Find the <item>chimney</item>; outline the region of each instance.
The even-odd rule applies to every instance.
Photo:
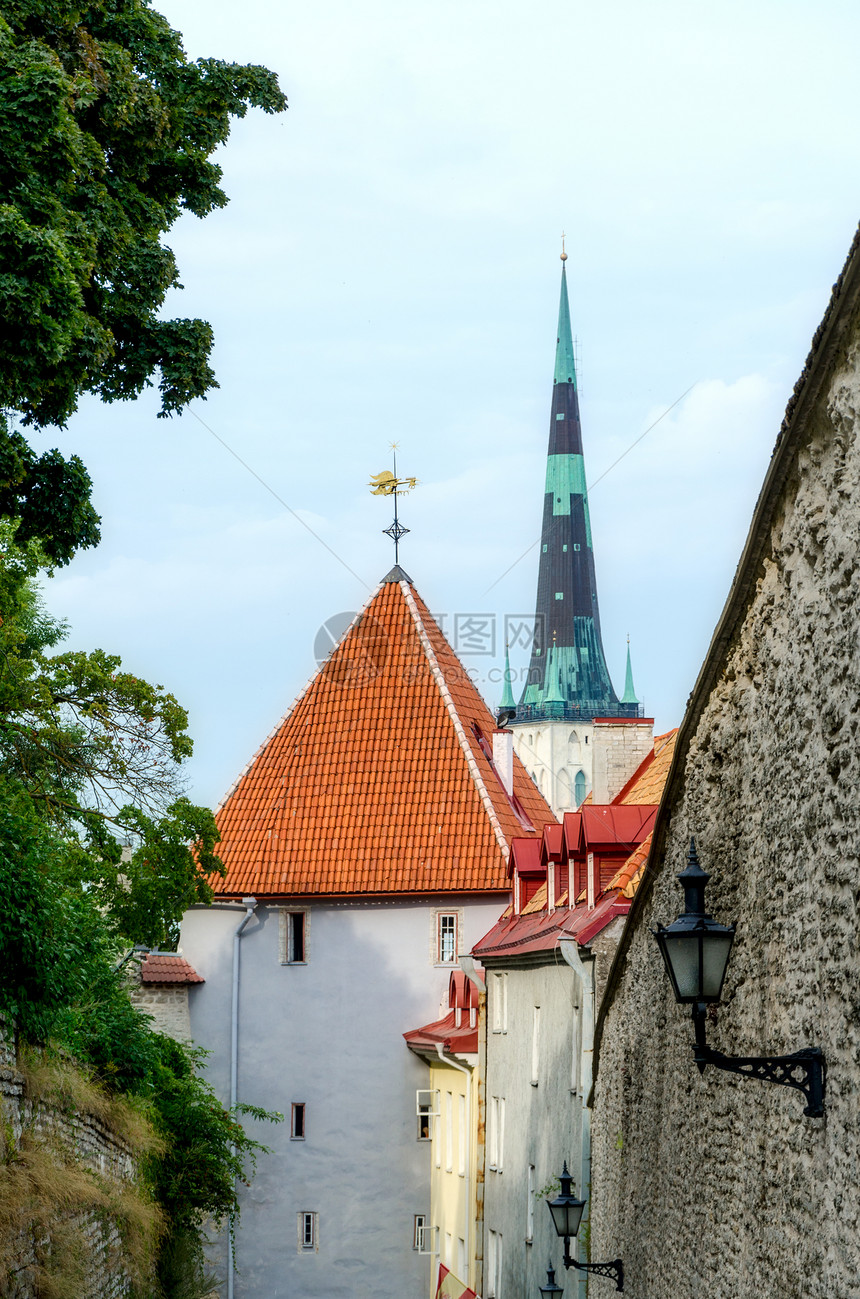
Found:
[[[513,795],[513,732],[505,729],[496,729],[493,733],[493,762],[502,786],[509,797]]]
[[[613,800],[638,769],[642,762],[653,753],[653,718],[619,719],[594,719],[592,763],[592,800],[594,804],[608,804]]]

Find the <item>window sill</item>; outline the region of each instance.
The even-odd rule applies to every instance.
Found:
[[[307,1139],[305,1137],[291,1136],[290,1139],[293,1142],[303,1142]]]
[[[539,1080],[537,1079],[533,1079],[529,1082],[531,1086],[536,1088],[539,1084]]]

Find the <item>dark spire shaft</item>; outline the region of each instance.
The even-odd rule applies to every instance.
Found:
[[[585,474],[574,355],[565,268],[563,264],[536,606],[535,637],[527,684],[519,705],[517,721],[550,717],[637,716],[639,710],[619,702],[610,680],[601,639],[596,579]],[[547,663],[554,642],[552,682],[547,680]]]

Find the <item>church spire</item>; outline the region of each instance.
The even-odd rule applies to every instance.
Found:
[[[621,699],[621,704],[638,704],[633,681],[630,650],[630,640],[628,635],[627,642],[627,652],[626,669],[625,688],[624,693]]]
[[[539,567],[534,640],[528,679],[518,707],[516,721],[523,722],[553,717],[587,720],[596,717],[639,716],[638,703],[618,699],[610,679],[601,639],[594,559],[584,463],[565,262],[568,258],[563,246],[561,284]],[[551,665],[547,661],[552,646]]]

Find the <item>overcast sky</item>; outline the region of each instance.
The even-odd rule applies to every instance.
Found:
[[[857,3],[729,0],[718,6],[691,0],[605,0],[600,5],[496,0],[326,0],[277,6],[263,0],[164,0],[161,9],[184,36],[189,55],[263,63],[277,71],[292,107],[276,119],[250,112],[221,154],[230,206],[201,222],[187,217],[171,234],[185,288],[170,299],[169,313],[211,320],[220,390],[177,420],[156,420],[156,396],[109,408],[87,401],[59,443],[81,454],[93,477],[105,540],[47,583],[49,606],[72,623],[71,645],[117,651],[128,668],[165,685],[189,708],[196,749],[188,771],[195,798],[214,805],[313,671],[316,630],[332,616],[359,608],[392,562],[389,501],[369,495],[367,477],[388,467],[391,441],[400,443],[399,466],[422,484],[403,504],[403,564],[451,637],[457,614],[494,614],[500,630],[495,653],[465,655],[495,705],[504,615],[529,613],[534,602],[558,300],[560,232],[566,230],[572,319],[579,346],[581,402],[604,642],[615,685],[621,690],[628,632],[637,690],[660,730],[679,722],[727,592],[784,409],[860,217],[856,54],[860,41]],[[609,468],[669,407],[674,407],[614,468]],[[259,475],[264,487],[216,439],[221,439]],[[528,652],[518,649],[512,667],[524,671]]]

